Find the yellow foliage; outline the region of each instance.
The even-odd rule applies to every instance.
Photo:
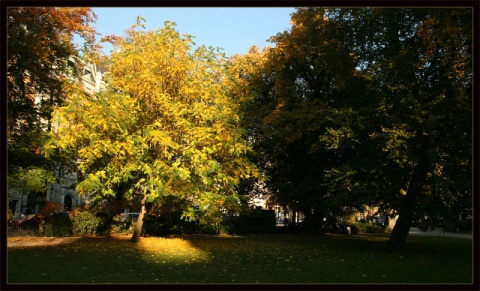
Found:
[[[98,195],[111,195],[120,182],[132,181],[133,188],[128,191],[133,194],[141,188],[148,189],[151,198],[168,194],[201,196],[208,192],[218,192],[222,195],[235,195],[234,188],[241,178],[258,176],[258,171],[244,156],[250,150],[239,127],[238,105],[229,92],[233,85],[227,75],[227,59],[211,50],[201,46],[191,53],[192,42],[189,36],[182,37],[175,31],[173,23],[167,22],[163,28],[152,31],[139,30],[138,26],[127,31],[127,37],[116,39],[117,51],[112,54],[107,65],[107,89],[90,97],[71,85],[68,90],[69,97],[66,106],[57,109],[54,115],[58,125],[51,146],[75,154],[78,158],[80,170],[89,176],[77,185],[77,190],[85,194],[94,192]]]

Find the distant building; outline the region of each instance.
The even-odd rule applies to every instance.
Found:
[[[58,168],[56,174],[58,183],[47,185],[47,192],[23,193],[9,189],[8,192],[10,198],[8,207],[12,210],[14,217],[18,217],[22,214],[38,213],[42,207],[49,202],[53,202],[59,205],[64,209],[57,209],[62,210],[70,211],[84,204],[88,203],[88,197],[80,197],[75,191],[75,186],[78,181],[76,173],[69,172],[63,168]],[[105,87],[105,83],[103,81],[104,69],[93,64],[85,64],[80,60],[73,60],[72,58],[71,62],[82,62],[82,68],[79,74],[79,79],[86,93],[91,95],[99,91]],[[39,101],[42,96],[38,96]]]

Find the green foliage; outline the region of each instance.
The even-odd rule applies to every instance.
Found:
[[[306,9],[298,9],[292,16],[292,29],[276,35],[271,41],[276,43],[275,48],[261,52],[252,48],[246,56],[234,58],[235,67],[240,73],[237,82],[243,90],[250,93],[250,97],[243,105],[243,124],[253,136],[253,146],[258,154],[257,162],[265,171],[268,177],[266,185],[274,195],[277,203],[302,211],[308,215],[313,208],[326,212],[335,212],[348,202],[358,202],[348,198],[348,180],[335,183],[337,189],[329,190],[325,173],[342,163],[354,153],[353,149],[358,143],[357,125],[362,115],[353,110],[353,104],[347,104],[353,99],[360,104],[365,98],[365,86],[355,86],[362,83],[362,77],[355,73],[355,62],[341,34],[336,33],[337,28],[323,16],[323,9]]]
[[[52,237],[67,237],[72,235],[72,222],[68,215],[64,215],[59,213],[51,213],[44,216],[44,221],[40,223],[39,232],[39,236]]]
[[[386,229],[386,226],[370,223],[372,222],[367,222],[345,221],[346,220],[339,222],[339,225],[343,233],[346,233],[346,227],[350,227],[352,235],[353,234],[362,234],[369,233],[374,234],[385,233]]]
[[[144,234],[146,235],[159,236],[175,234],[185,234],[202,233],[202,227],[195,221],[186,221],[182,219],[178,216],[173,219],[166,217],[159,216],[161,217],[149,217],[145,223],[144,228]]]
[[[108,214],[104,212],[97,212],[95,215],[97,218],[99,222],[95,231],[96,236],[101,236],[110,235],[111,233],[113,222],[113,218]]]
[[[77,235],[83,236],[87,236],[96,234],[98,228],[102,220],[94,214],[88,211],[83,211],[81,212],[77,212],[72,215],[71,218],[73,229],[73,233]]]
[[[16,171],[16,173],[12,175],[7,175],[8,189],[14,190],[25,193],[36,192],[46,192],[48,184],[54,183],[56,182],[56,178],[53,172],[47,170],[42,168],[26,168],[28,169]]]
[[[117,215],[113,216],[111,220],[111,225],[109,226],[110,232],[110,234],[114,235],[117,234],[132,234],[133,232],[133,223],[123,222],[121,220],[122,217],[120,213]],[[144,230],[148,229],[145,225]],[[147,233],[149,232],[144,232]]]

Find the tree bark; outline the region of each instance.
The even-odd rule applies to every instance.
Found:
[[[294,207],[292,210],[292,226],[295,227],[297,226],[296,215],[296,210]]]
[[[311,219],[310,221],[311,223],[311,230],[313,235],[316,235],[321,236],[324,234],[323,225],[323,219],[324,215],[323,212],[314,211],[314,213],[310,215]]]
[[[396,251],[400,251],[403,250],[416,212],[416,205],[418,198],[421,194],[422,189],[425,182],[427,171],[423,165],[417,165],[415,168],[406,194],[399,210],[399,215],[391,234],[388,244],[388,249]]]
[[[144,194],[142,199],[141,202],[141,208],[138,219],[135,225],[134,232],[130,241],[134,243],[138,243],[139,242],[143,226],[144,218],[146,211],[145,203],[148,196],[147,194]]]

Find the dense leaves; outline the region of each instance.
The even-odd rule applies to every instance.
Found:
[[[471,89],[472,75],[472,21],[470,8],[451,9],[384,9],[338,10],[329,14],[335,21],[342,22],[352,34],[353,50],[358,59],[357,64],[370,81],[371,90],[377,97],[372,115],[375,122],[369,126],[370,138],[364,143],[381,151],[374,160],[368,160],[360,163],[362,170],[381,178],[379,184],[387,178],[390,183],[379,198],[388,206],[399,211],[400,216],[392,235],[392,246],[396,247],[404,243],[411,223],[417,217],[428,216],[432,226],[444,226],[445,221],[457,221],[460,213],[458,208],[471,209],[472,117]],[[366,36],[366,41],[360,36]]]
[[[93,11],[89,8],[19,7],[8,7],[7,12],[7,47],[6,51],[7,67],[7,94],[6,99],[7,111],[6,126],[7,134],[6,139],[8,150],[8,189],[28,193],[32,191],[45,193],[48,184],[56,182],[53,171],[62,161],[61,156],[54,159],[45,158],[40,152],[40,148],[47,138],[46,131],[50,130],[51,126],[50,119],[54,107],[60,105],[64,101],[65,97],[62,87],[65,82],[74,77],[77,67],[71,60],[79,54],[81,49],[85,58],[96,50],[95,39],[95,30],[90,24],[96,20]],[[83,49],[75,46],[73,40],[76,35],[83,39],[85,45]]]
[[[236,104],[227,96],[225,88],[225,58],[212,49],[201,46],[192,51],[193,43],[190,36],[181,36],[174,30],[174,23],[166,22],[165,27],[152,31],[140,30],[143,23],[140,17],[136,24],[128,31],[126,38],[116,38],[117,52],[112,54],[108,64],[107,89],[90,97],[74,86],[65,89],[69,97],[66,105],[55,111],[56,128],[52,133],[52,139],[45,149],[47,154],[56,148],[78,161],[78,169],[86,178],[75,187],[80,194],[100,199],[120,193],[128,200],[140,196],[143,203],[171,195],[190,201],[189,209],[185,209],[184,217],[194,219],[198,210],[205,212],[210,216],[216,216],[221,208],[231,208],[236,206],[235,187],[241,179],[257,175],[256,168],[247,161],[245,154],[250,150],[239,127]]]
[[[343,205],[353,206],[359,204],[354,198],[347,196],[348,181],[335,181],[325,179],[327,172],[334,166],[342,165],[343,161],[354,154],[352,149],[357,142],[353,131],[362,115],[350,107],[366,98],[362,95],[362,78],[356,75],[354,58],[341,35],[335,32],[336,27],[322,14],[322,9],[299,9],[292,17],[292,29],[279,34],[271,39],[276,43],[275,49],[259,52],[253,48],[248,55],[234,58],[238,65],[255,61],[255,70],[249,69],[251,65],[246,65],[238,83],[245,87],[251,97],[243,108],[248,114],[244,120],[244,124],[252,135],[255,149],[260,157],[258,163],[265,169],[269,178],[266,185],[274,193],[276,202],[297,210],[301,210],[313,224],[317,224],[329,212],[340,211]],[[327,188],[330,181],[334,190]]]
[[[15,175],[8,176],[7,179],[9,189],[25,193],[35,192],[33,193],[41,192],[46,192],[48,184],[56,182],[56,178],[51,172],[41,168],[29,168],[24,171],[19,172]]]
[[[429,217],[432,225],[443,226],[446,220],[458,221],[459,209],[471,209],[472,109],[471,105],[472,59],[472,25],[471,10],[464,8],[439,9],[323,8],[298,8],[292,16],[292,28],[271,38],[276,48],[260,53],[254,50],[233,60],[246,65],[237,81],[251,97],[242,109],[250,114],[245,116],[244,123],[254,142],[254,148],[261,156],[258,163],[270,175],[266,185],[274,194],[277,202],[294,210],[301,209],[312,223],[321,219],[328,213],[337,213],[347,207],[360,209],[365,205],[373,205],[400,215],[392,236],[392,247],[400,247],[404,243],[412,221],[420,217]]]

